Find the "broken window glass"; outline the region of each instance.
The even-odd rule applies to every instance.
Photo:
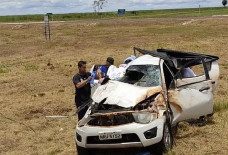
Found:
[[[120,79],[118,81],[135,85],[137,86],[146,87],[160,86],[161,84],[161,78],[160,69],[158,65],[133,65],[128,67],[124,76]]]

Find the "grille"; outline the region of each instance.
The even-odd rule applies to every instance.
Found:
[[[130,123],[135,122],[134,118],[131,113],[127,114],[123,114],[113,115],[108,115],[98,116],[89,121],[88,124],[94,126],[110,126],[121,125]]]
[[[88,136],[87,139],[87,144],[112,144],[121,143],[136,142],[140,142],[140,140],[138,136],[136,134],[132,133],[130,134],[123,134],[121,139],[104,140],[100,140],[99,137],[100,136]]]

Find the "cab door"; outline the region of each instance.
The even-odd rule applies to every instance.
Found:
[[[177,122],[189,119],[199,118],[201,116],[207,115],[213,113],[213,86],[212,86],[214,82],[210,79],[208,71],[204,62],[202,62],[202,64],[195,66],[194,65],[192,70],[195,74],[195,76],[186,78],[178,79],[176,81],[176,86],[174,89],[170,89],[168,92],[168,97],[170,106],[173,112],[173,124],[177,123]]]

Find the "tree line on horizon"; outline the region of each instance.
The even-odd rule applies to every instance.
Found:
[[[94,0],[93,5],[94,10],[95,14],[97,11],[99,13],[100,10],[102,10],[104,4],[107,3],[107,0]],[[227,0],[222,0],[222,4],[224,7],[225,8],[227,4]]]
[[[222,3],[224,7],[225,8],[227,4],[227,0],[223,0]]]

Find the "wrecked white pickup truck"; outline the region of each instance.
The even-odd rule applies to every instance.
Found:
[[[173,147],[173,142],[172,127],[176,126],[178,122],[185,120],[197,118],[213,114],[213,94],[218,83],[219,73],[218,60],[219,58],[215,56],[184,52],[160,49],[156,51],[151,51],[134,48],[135,56],[137,51],[142,55],[135,60],[129,63],[126,69],[125,75],[117,80],[110,80],[105,84],[98,87],[92,97],[93,101],[84,118],[77,124],[76,131],[76,139],[77,149],[79,154],[87,154],[89,149],[114,148],[149,147],[155,145],[162,153]]]

